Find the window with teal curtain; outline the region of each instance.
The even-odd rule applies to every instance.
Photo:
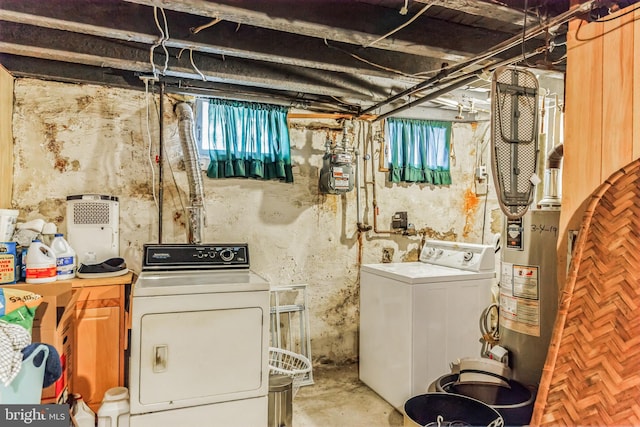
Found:
[[[293,181],[290,150],[290,139],[286,119],[288,111],[286,107],[265,104],[215,99],[210,99],[206,111],[206,124],[202,131],[210,159],[210,163],[207,172],[208,178],[225,178],[238,177],[268,180],[274,179],[289,183]]]
[[[385,120],[385,130],[386,142],[389,150],[388,155],[389,181],[398,183],[405,182],[427,183],[437,185],[451,185],[450,162],[449,155],[452,128],[451,122],[409,119],[400,119],[390,118]]]

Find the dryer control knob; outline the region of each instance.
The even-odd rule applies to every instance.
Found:
[[[468,251],[470,252],[465,252],[463,256],[464,261],[470,261],[473,257],[474,256],[473,252]]]
[[[230,249],[226,249],[219,252],[219,255],[222,260],[226,262],[231,261],[234,257],[234,253]]]

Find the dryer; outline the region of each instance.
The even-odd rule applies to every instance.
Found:
[[[432,240],[427,240],[423,248],[418,262],[372,264],[361,265],[360,275],[360,299],[359,378],[394,407],[402,412],[404,404],[409,398],[426,392],[429,384],[450,370],[450,363],[462,357],[480,357],[481,350],[479,320],[483,310],[491,303],[492,295],[491,290],[495,275],[495,252],[493,246]]]
[[[161,245],[146,245],[142,271],[132,290],[130,374],[130,427],[169,427],[193,425],[255,426],[267,424],[268,403],[269,283],[249,269],[249,257],[247,244],[214,244],[208,245],[165,244]]]

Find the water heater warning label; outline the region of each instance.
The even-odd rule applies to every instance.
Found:
[[[514,296],[517,297],[538,300],[539,298],[539,266],[533,266],[513,265],[512,287]]]
[[[534,336],[540,336],[540,314],[539,291],[539,267],[513,264],[503,262],[500,289],[500,325],[517,332]]]

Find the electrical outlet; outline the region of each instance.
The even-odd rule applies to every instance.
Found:
[[[393,260],[394,250],[395,249],[386,247],[382,249],[382,263],[391,263]]]
[[[478,196],[486,195],[488,192],[488,185],[486,180],[485,180],[481,182],[479,181],[475,183],[475,194]]]

